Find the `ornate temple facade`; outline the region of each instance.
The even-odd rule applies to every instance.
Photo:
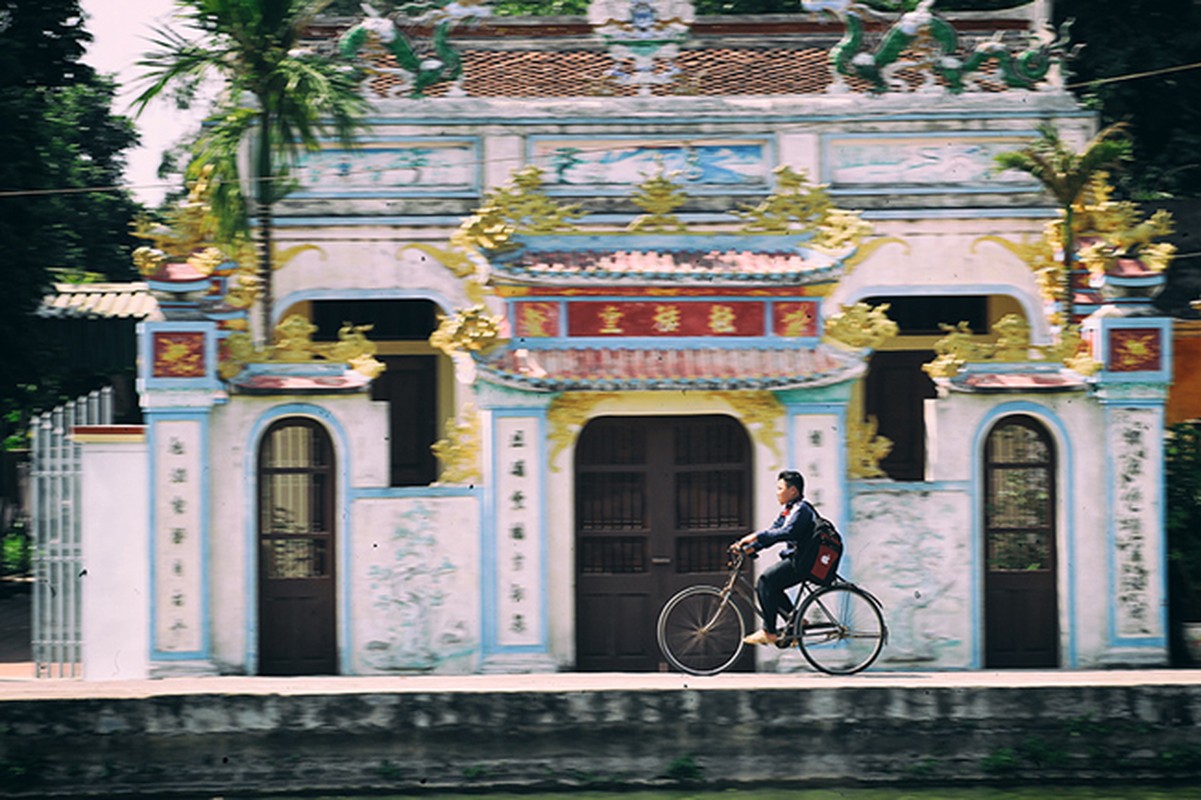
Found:
[[[693,18],[688,2],[597,2],[589,19],[491,21],[452,29],[451,17],[397,29],[390,20],[332,21],[317,43],[365,58],[376,108],[360,149],[308,153],[295,171],[296,189],[278,206],[273,338],[258,330],[252,260],[188,235],[188,209],[139,256],[164,318],[142,324],[139,389],[145,427],[78,429],[84,453],[85,610],[100,596],[123,613],[85,612],[84,667],[88,678],[203,671],[256,675],[663,669],[653,632],[659,607],[683,585],[720,579],[728,542],[771,521],[777,470],[801,469],[810,499],[845,532],[844,574],[881,598],[892,636],[875,669],[1080,668],[1167,660],[1162,443],[1172,326],[1149,307],[1165,258],[1134,210],[1093,187],[1070,308],[1052,303],[1059,213],[1028,174],[996,171],[994,155],[1023,146],[1048,121],[1076,145],[1093,134],[1097,120],[1064,90],[1057,65],[1066,41],[1045,29],[1040,2],[989,15],[936,16],[929,7],[886,21],[843,2],[815,2],[812,14],[771,19]],[[799,654],[770,648],[755,654],[759,671],[802,669]],[[114,473],[129,487],[118,504],[110,496]]]

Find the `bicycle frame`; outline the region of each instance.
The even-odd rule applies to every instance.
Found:
[[[714,621],[718,618],[733,594],[740,594],[754,613],[761,621],[765,618],[759,603],[757,593],[751,583],[742,573],[742,568],[748,559],[755,559],[757,555],[744,553],[740,551],[732,551],[731,556],[730,574],[721,590],[723,599],[714,615]],[[778,647],[785,648],[797,644],[801,637],[797,616],[805,595],[824,587],[820,586],[815,587],[808,581],[802,581],[798,586],[796,599],[784,622],[783,628],[776,643]],[[829,586],[849,586],[859,591],[882,612],[884,607],[882,602],[867,590],[836,575]],[[884,642],[887,643],[888,635],[887,626],[882,631]]]

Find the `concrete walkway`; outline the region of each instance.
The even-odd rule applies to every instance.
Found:
[[[747,690],[888,688],[893,689],[945,689],[1065,687],[1132,687],[1136,686],[1201,687],[1201,670],[1150,669],[1146,670],[1081,671],[870,672],[840,678],[812,673],[775,674],[743,672],[703,678],[672,673],[557,673],[522,675],[498,675],[270,678],[233,676],[184,678],[178,677],[138,681],[106,681],[46,680],[0,676],[0,701],[76,698],[127,699],[187,695],[275,695],[282,696],[430,694],[625,692],[687,690]]]

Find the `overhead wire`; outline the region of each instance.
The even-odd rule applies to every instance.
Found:
[[[150,184],[55,188],[51,189],[0,189],[0,198],[40,197],[49,196],[159,189],[181,190],[177,183],[163,183]],[[1079,89],[1187,71],[1201,68],[1201,62],[1192,63],[1065,84],[1064,89]],[[479,167],[502,161],[519,161],[517,157],[505,156],[464,162],[464,166]],[[587,154],[610,152],[617,150],[619,145],[599,147],[579,148],[577,152]],[[265,178],[251,179],[260,182],[270,182],[292,180],[292,176],[274,176]],[[377,170],[365,168],[349,170],[341,174],[363,174]]]

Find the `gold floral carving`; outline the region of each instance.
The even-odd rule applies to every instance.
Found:
[[[879,462],[889,454],[893,447],[893,442],[887,438],[878,435],[878,422],[875,416],[870,416],[864,421],[848,421],[847,435],[848,477],[854,479],[886,477],[886,473],[879,467]]]
[[[458,419],[450,418],[446,421],[447,436],[430,447],[435,456],[442,463],[441,482],[454,484],[477,483],[482,482],[480,421],[476,408],[469,403],[460,409]]]
[[[1170,264],[1176,250],[1173,244],[1154,241],[1174,232],[1171,213],[1161,210],[1144,219],[1137,204],[1127,201],[1114,201],[1107,173],[1100,172],[1083,194],[1074,209],[1073,228],[1078,248],[1076,259],[1095,279],[1109,272],[1119,258],[1136,259],[1151,271],[1160,272]],[[1045,299],[1054,300],[1063,282],[1060,277],[1062,273],[1063,225],[1059,220],[1046,224],[1042,237],[1036,240],[1023,239],[1017,242],[993,235],[980,237],[973,242],[971,252],[975,252],[977,245],[988,242],[1004,247],[1036,273],[1041,293]]]
[[[465,220],[450,240],[454,246],[467,250],[502,251],[516,247],[511,240],[515,234],[545,235],[556,232],[577,230],[571,220],[583,216],[578,205],[564,205],[551,200],[542,189],[542,170],[534,166],[528,166],[514,172],[510,184],[485,194],[484,204],[471,216]]]
[[[272,271],[276,271],[281,269],[302,253],[307,252],[315,252],[321,254],[323,261],[328,256],[323,249],[313,244],[300,244],[285,248],[274,248],[273,255]]]
[[[967,322],[961,322],[954,326],[940,325],[946,335],[934,344],[935,360],[923,365],[923,369],[931,378],[950,378],[956,376],[966,364],[989,362],[1058,362],[1083,375],[1093,374],[1101,366],[1091,356],[1077,326],[1069,326],[1062,332],[1060,342],[1047,346],[1031,345],[1029,323],[1021,316],[1010,314],[1001,319],[993,326],[998,335],[996,343],[989,343],[974,335]]]
[[[850,255],[842,261],[843,271],[844,276],[852,273],[854,269],[869,258],[875,251],[888,244],[899,244],[904,250],[905,254],[910,253],[910,246],[905,240],[890,236],[872,239],[863,243]]]
[[[168,259],[189,259],[209,246],[216,234],[217,224],[206,199],[212,187],[211,180],[213,169],[210,165],[203,168],[199,177],[191,184],[187,201],[167,212],[165,223],[158,223],[144,216],[134,220],[132,235],[138,238],[150,241],[153,245],[136,248],[133,255],[134,264],[145,277],[151,275]]]
[[[667,176],[660,160],[655,175],[646,178],[639,186],[631,201],[645,212],[630,223],[626,229],[631,232],[653,232],[684,233],[688,230],[674,212],[687,201],[686,195],[682,187],[671,180],[677,173]]]
[[[256,347],[247,332],[234,332],[227,338],[218,373],[226,380],[233,378],[249,363],[283,363],[338,362],[345,363],[356,372],[373,379],[384,371],[385,365],[374,358],[378,348],[364,335],[373,327],[369,325],[358,326],[346,324],[338,331],[338,341],[333,343],[316,343],[311,340],[318,328],[301,315],[293,314],[280,321],[275,327],[273,344],[265,347]]]
[[[551,444],[548,461],[550,471],[558,472],[557,460],[559,455],[572,444],[598,404],[606,400],[619,397],[618,393],[604,392],[570,392],[561,394],[552,401],[548,409],[548,440]]]
[[[733,408],[747,427],[754,426],[752,433],[753,438],[772,452],[777,461],[769,468],[775,470],[784,456],[780,444],[782,433],[777,426],[777,422],[785,416],[784,406],[773,393],[768,391],[730,391],[728,392],[710,392],[709,395],[724,401]]]
[[[452,315],[441,317],[439,327],[429,336],[429,343],[449,356],[461,351],[484,354],[502,343],[500,335],[502,317],[498,315],[489,315],[485,306],[481,304],[457,311]]]
[[[407,250],[416,250],[433,259],[452,273],[456,278],[463,280],[467,299],[474,303],[482,303],[487,293],[486,288],[474,277],[477,271],[477,266],[471,255],[473,248],[463,245],[464,240],[461,230],[451,237],[451,248],[440,248],[424,242],[410,243],[400,248],[398,256]]]
[[[748,233],[782,234],[816,232],[834,209],[825,184],[811,186],[805,171],[797,172],[785,165],[775,169],[777,190],[756,206],[743,205],[743,209],[732,213],[745,220],[741,232]]]
[[[899,332],[898,325],[887,317],[888,303],[872,306],[860,302],[850,306],[843,305],[840,312],[827,320],[825,328],[825,338],[855,348],[867,348],[876,349]]]

